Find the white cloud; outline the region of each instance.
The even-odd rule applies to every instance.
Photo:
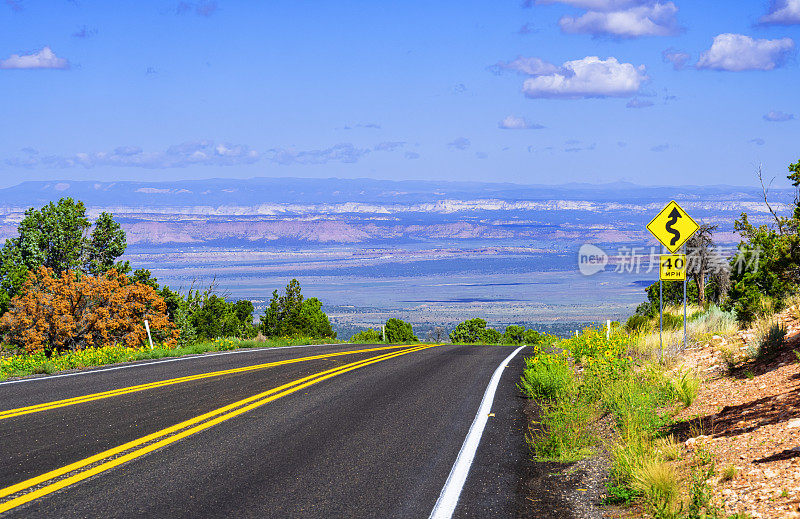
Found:
[[[666,36],[676,34],[679,30],[675,16],[678,10],[673,2],[660,3],[656,2],[651,4],[634,6],[624,10],[612,11],[589,11],[578,17],[564,16],[558,21],[563,33],[579,33],[596,35],[605,34],[627,38],[635,38],[645,36]]]
[[[643,65],[636,67],[629,63],[620,63],[614,56],[603,60],[595,56],[589,56],[582,59],[565,62],[558,72],[527,79],[523,85],[523,93],[529,98],[551,98],[574,99],[598,97],[630,97],[638,93],[641,86],[648,78]]]
[[[555,65],[536,57],[520,57],[510,62],[498,62],[493,68],[498,73],[504,70],[510,70],[532,76],[551,74],[559,70]]]
[[[702,53],[696,68],[731,71],[761,70],[763,71],[772,70],[783,65],[794,48],[794,41],[790,38],[784,38],[772,40],[762,39],[755,40],[750,37],[739,34],[724,33],[715,37],[710,49]]]
[[[627,102],[626,107],[629,108],[644,108],[653,106],[654,102],[648,100],[644,100],[637,98],[633,98]]]
[[[121,146],[110,152],[83,152],[67,156],[32,154],[22,158],[10,159],[5,162],[9,165],[19,167],[47,167],[68,168],[82,166],[88,169],[101,166],[120,167],[139,167],[148,169],[177,168],[199,165],[226,166],[249,164],[259,161],[261,156],[255,151],[244,145],[216,144],[212,141],[204,140],[184,143],[169,147],[166,151],[156,152],[145,152],[140,148],[133,146]]]
[[[771,111],[764,115],[763,114],[763,119],[770,122],[783,122],[791,120],[795,118],[794,114],[782,112],[783,111]]]
[[[800,0],[774,0],[768,13],[760,18],[759,23],[767,25],[787,25],[800,24]]]
[[[674,48],[670,47],[662,52],[662,60],[666,63],[672,63],[674,70],[682,70],[691,57],[690,54],[680,51]]]
[[[207,17],[212,15],[218,8],[216,1],[203,1],[196,3],[182,1],[177,4],[176,11],[177,14],[182,14],[190,12],[194,12],[198,15]]]
[[[45,46],[42,50],[31,54],[23,55],[13,54],[5,60],[0,60],[0,69],[69,69],[69,63],[66,59],[57,57],[50,48],[49,46]]]
[[[386,141],[378,143],[374,146],[373,151],[393,151],[404,146],[406,143],[403,141]]]
[[[471,141],[467,138],[463,137],[459,137],[447,144],[451,147],[460,150],[464,150],[470,147]]]
[[[589,10],[598,11],[614,11],[626,9],[647,3],[647,0],[537,0],[536,4],[549,4],[560,3]]]
[[[324,164],[331,162],[354,163],[370,152],[369,149],[356,148],[352,143],[341,143],[325,149],[299,151],[291,149],[270,149],[268,159],[282,165],[300,164],[304,165],[315,164]]]
[[[525,118],[512,115],[509,115],[497,124],[500,129],[520,130],[521,129],[542,129],[544,126],[527,121]]]

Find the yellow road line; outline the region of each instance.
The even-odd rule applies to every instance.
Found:
[[[405,348],[407,346],[385,346],[382,347],[331,353],[267,363],[243,367],[204,373],[127,387],[60,400],[43,403],[24,407],[0,411],[0,420],[43,411],[112,397],[140,391],[208,378],[262,369],[289,364],[346,355],[393,349]]]
[[[86,470],[0,504],[0,513],[4,512],[110,469],[131,460],[209,428],[213,426],[319,382],[356,369],[396,357],[430,348],[437,345],[422,345],[397,352],[392,352],[355,362],[307,376],[193,418],[71,464],[0,490],[0,498],[20,492],[121,453],[164,436],[168,437]],[[178,431],[182,431],[177,434],[169,435]]]

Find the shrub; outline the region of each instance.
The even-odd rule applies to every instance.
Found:
[[[681,316],[665,312],[664,311],[663,318],[663,330],[672,330],[684,327],[683,326],[683,317]]]
[[[525,335],[526,331],[524,327],[515,325],[511,325],[506,327],[502,337],[502,344],[523,344],[525,341]]]
[[[455,329],[448,335],[452,343],[473,344],[480,342],[486,329],[486,321],[479,318],[475,318],[463,322],[457,325]]]
[[[249,301],[238,301],[235,305],[216,295],[212,295],[204,298],[202,305],[189,317],[198,338],[205,340],[222,337],[246,337],[255,335],[252,325],[253,304]]]
[[[547,335],[539,332],[539,331],[531,329],[525,330],[524,339],[524,343],[530,345],[534,345],[538,344],[542,342],[546,339]]]
[[[499,344],[502,340],[502,334],[496,330],[491,328],[487,328],[482,332],[480,342],[484,344]]]
[[[686,409],[693,403],[696,398],[699,389],[700,381],[688,370],[680,372],[677,377],[671,379],[670,382],[676,396]]]
[[[562,398],[567,398],[569,394],[574,393],[575,388],[574,373],[564,357],[555,355],[536,355],[525,359],[526,366],[519,386],[520,390],[529,397],[538,400],[548,400]]]
[[[368,344],[379,343],[383,342],[382,334],[380,330],[370,328],[365,330],[360,331],[351,337],[350,342],[353,343],[361,343]]]
[[[638,314],[632,314],[626,322],[625,327],[626,330],[631,332],[640,333],[648,331],[650,327],[651,318],[646,315]]]
[[[151,287],[133,282],[113,269],[100,276],[81,275],[72,271],[65,271],[57,278],[49,268],[42,267],[29,274],[19,293],[11,300],[9,310],[0,320],[0,325],[10,342],[31,351],[59,352],[119,343],[132,347],[143,345],[147,339],[143,321],[148,319],[154,339],[172,346],[180,333],[168,319],[164,302]]]
[[[768,314],[771,307],[771,303],[768,298],[762,294],[756,286],[748,286],[746,284],[741,293],[732,305],[733,310],[739,323],[744,326],[749,326],[758,319]]]
[[[690,334],[694,335],[711,333],[725,335],[734,333],[738,328],[736,314],[731,311],[724,311],[715,305],[711,305],[708,309],[703,312],[694,314],[689,320],[688,330]]]
[[[595,406],[589,405],[576,405],[568,399],[558,399],[541,403],[541,429],[532,431],[529,435],[528,439],[537,457],[543,460],[553,460],[563,462],[576,461],[591,453],[591,446],[596,442],[590,433],[590,424],[596,412]]]
[[[396,318],[391,318],[386,322],[385,327],[386,339],[388,343],[396,343],[417,342],[418,338],[414,334],[411,324],[408,323]]]
[[[787,331],[783,324],[776,322],[772,322],[762,328],[759,332],[756,356],[757,360],[768,360],[774,357],[785,343]]]

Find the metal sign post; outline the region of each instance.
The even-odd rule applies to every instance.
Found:
[[[663,280],[683,280],[684,330],[684,348],[687,344],[687,309],[686,258],[685,254],[675,254],[698,229],[699,225],[673,200],[666,205],[645,227],[659,240],[663,246],[659,264],[659,317],[660,361],[664,361],[663,326]],[[669,250],[672,254],[663,254],[663,248]]]
[[[683,339],[684,349],[688,348],[687,347],[687,281],[686,276],[684,273],[683,284],[683,321],[684,335]],[[684,245],[684,255],[686,252],[686,248]]]
[[[660,351],[660,362],[663,363],[664,350],[663,345],[663,282],[660,277],[659,282],[659,319],[660,325],[659,329]]]

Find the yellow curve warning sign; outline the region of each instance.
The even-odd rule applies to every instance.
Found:
[[[673,200],[666,205],[656,217],[652,219],[646,227],[670,252],[674,253],[696,232],[699,227],[697,223]]]
[[[660,255],[660,279],[663,281],[681,281],[686,279],[686,255],[680,254],[673,254],[669,255]]]

